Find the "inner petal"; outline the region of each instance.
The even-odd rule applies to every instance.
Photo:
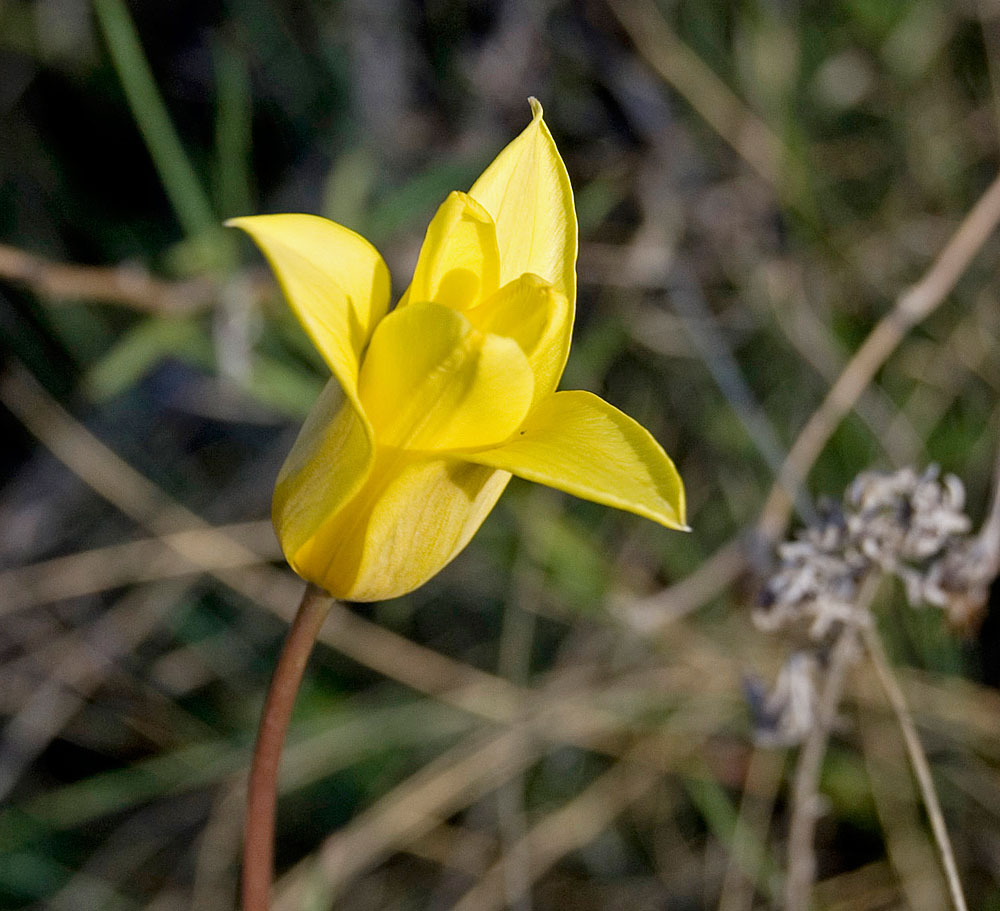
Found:
[[[481,205],[464,193],[452,192],[440,207],[429,225],[410,287],[404,299],[415,303],[432,301],[460,310],[473,306],[498,289],[500,266],[496,230],[491,216]]]
[[[554,391],[566,365],[572,333],[574,309],[566,297],[548,282],[533,273],[527,273],[507,283],[482,303],[467,311],[466,315],[475,327],[481,331],[512,338],[517,342],[527,357],[535,378],[534,401],[538,400]]]
[[[476,329],[461,313],[438,303],[414,303],[390,313],[378,326],[361,368],[359,384],[360,399],[380,446],[430,451],[464,449],[495,445],[509,438],[521,425],[533,401],[534,379],[529,361],[516,340]]]

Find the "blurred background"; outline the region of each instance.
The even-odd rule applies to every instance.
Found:
[[[487,2],[0,0],[0,465],[0,907],[219,911],[235,907],[243,783],[264,691],[302,586],[283,565],[267,519],[273,478],[325,376],[322,363],[286,310],[258,253],[220,221],[234,215],[295,210],[326,215],[368,236],[388,260],[397,296],[404,288],[428,220],[449,189],[464,189],[529,120],[528,95],[538,96],[575,186],[581,233],[579,315],[564,387],[594,390],[644,423],[675,459],[688,488],[690,535],[515,480],[468,550],[417,593],[383,604],[337,607],[312,659],[290,733],[278,822],[279,907],[322,909],[744,909],[772,907],[782,886],[794,748],[755,746],[752,694],[771,687],[792,646],[750,619],[773,547],[754,531],[787,451],[868,333],[930,265],[997,173],[1000,144],[1000,3],[940,0]],[[936,463],[965,482],[974,526],[984,519],[994,483],[1000,380],[1000,241],[990,238],[930,317],[885,352],[885,364],[805,470],[798,506],[841,494],[859,470]],[[910,610],[897,589],[880,598],[879,625],[929,753],[971,907],[1000,910],[1000,637],[995,616],[975,610],[958,629],[938,609]],[[894,721],[869,673],[856,669],[823,769],[816,900],[821,909],[944,909],[948,895]]]

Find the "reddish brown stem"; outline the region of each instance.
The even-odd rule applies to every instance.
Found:
[[[243,911],[268,911],[273,874],[275,817],[278,771],[283,744],[296,698],[308,659],[320,629],[329,611],[332,599],[311,583],[307,588],[284,645],[272,678],[262,715],[250,773],[244,835],[244,848],[242,876]]]

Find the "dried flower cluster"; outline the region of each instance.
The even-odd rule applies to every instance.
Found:
[[[747,685],[747,694],[757,723],[758,739],[765,744],[788,745],[800,742],[811,725],[817,697],[816,678],[828,647],[844,624],[868,623],[867,607],[858,604],[859,585],[873,572],[887,573],[900,579],[911,607],[929,605],[945,610],[951,622],[962,627],[980,614],[996,567],[980,538],[969,536],[971,522],[964,512],[965,494],[961,481],[953,475],[939,476],[939,469],[933,465],[921,474],[908,467],[893,473],[863,472],[850,484],[842,504],[825,503],[818,520],[778,548],[779,565],[764,588],[754,619],[759,629],[799,633],[804,645],[790,656],[772,692],[765,694],[756,682]]]
[[[826,504],[820,519],[794,539],[779,546],[779,565],[764,590],[761,607],[754,615],[759,628],[771,631],[807,623],[810,639],[824,640],[838,622],[862,622],[856,603],[859,584],[874,569],[899,577],[911,606],[930,605],[948,610],[953,599],[952,582],[962,574],[955,572],[969,546],[970,519],[964,514],[965,496],[961,480],[950,474],[941,479],[936,465],[919,475],[909,467],[893,473],[863,472],[850,484],[842,505]]]

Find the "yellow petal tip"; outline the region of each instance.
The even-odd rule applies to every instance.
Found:
[[[535,121],[542,119],[543,115],[543,109],[541,104],[535,96],[529,96],[528,101],[532,111],[532,120]]]

